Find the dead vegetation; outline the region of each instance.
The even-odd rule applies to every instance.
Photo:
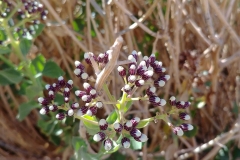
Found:
[[[29,53],[33,56],[41,52],[46,58],[55,60],[68,74],[71,79],[77,79],[73,74],[74,60],[79,60],[84,52],[100,53],[106,51],[113,43],[117,36],[122,35],[125,41],[118,59],[124,60],[130,52],[134,49],[146,55],[157,52],[157,59],[162,61],[168,73],[172,77],[165,87],[157,92],[166,99],[175,94],[178,100],[192,100],[192,106],[189,110],[192,116],[191,123],[198,127],[198,132],[195,137],[188,138],[184,137],[177,140],[172,138],[163,122],[152,123],[142,131],[150,137],[150,141],[144,145],[142,151],[125,151],[131,160],[141,156],[144,160],[159,157],[185,159],[213,159],[221,147],[232,141],[229,151],[236,146],[240,147],[239,140],[239,128],[240,80],[239,76],[240,40],[240,5],[238,0],[224,0],[220,1],[204,0],[181,0],[159,0],[153,1],[135,0],[113,0],[108,2],[91,0],[87,1],[76,0],[56,1],[41,0],[50,13],[43,33],[36,39],[35,44],[37,51]],[[58,152],[60,147],[52,145],[41,133],[36,126],[38,114],[36,110],[21,123],[16,120],[17,109],[20,103],[27,101],[26,97],[17,96],[8,86],[0,89],[1,104],[0,117],[0,155],[6,157],[17,156],[22,158],[31,157],[41,158],[45,156],[53,157],[57,155],[63,158],[69,157],[72,153],[68,148],[63,152]],[[136,102],[131,113],[137,115],[143,119],[154,115],[148,104]],[[115,71],[111,75],[112,93],[118,97],[123,83]],[[81,22],[79,30],[74,29],[73,24]],[[92,144],[93,152],[98,148],[97,144]],[[106,111],[109,112],[114,108],[110,108]],[[140,91],[135,94],[141,95]]]

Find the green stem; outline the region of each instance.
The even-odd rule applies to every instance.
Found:
[[[8,65],[13,68],[15,68],[14,64],[2,55],[0,55],[0,59]]]

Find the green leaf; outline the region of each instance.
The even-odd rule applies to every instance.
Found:
[[[126,156],[118,152],[113,153],[109,158],[105,159],[107,160],[114,160],[112,159],[117,160],[126,160],[127,159]]]
[[[218,152],[218,153],[215,158],[215,160],[229,160],[230,159],[229,155],[228,151],[229,153],[229,149],[226,147],[221,148]]]
[[[26,91],[26,96],[30,99],[32,99],[36,97],[37,95],[41,95],[43,89],[42,86],[35,84],[36,85],[31,85],[27,87],[25,93]]]
[[[82,146],[76,153],[75,151],[75,159],[78,160],[99,160],[100,158],[96,155],[90,154],[87,150],[87,148]]]
[[[23,55],[27,55],[29,52],[32,45],[32,41],[31,40],[23,39],[20,41],[20,48]]]
[[[50,61],[46,62],[46,63],[42,72],[43,75],[51,78],[58,78],[58,77],[63,75],[64,73],[62,69],[54,62],[53,61]]]
[[[138,150],[142,149],[142,142],[140,142],[136,141],[133,137],[129,137],[131,145],[130,148],[134,150]]]
[[[58,136],[52,135],[51,134],[50,139],[56,146],[60,145],[61,141],[61,138]]]
[[[9,69],[5,69],[1,71],[0,72],[0,85],[6,85],[19,83],[22,79],[23,78],[22,74],[18,71],[12,68],[7,68]]]
[[[150,123],[148,119],[144,120],[140,120],[140,121],[136,127],[137,128],[144,128],[145,127]]]
[[[46,61],[43,55],[41,54],[40,54],[34,59],[33,59],[30,65],[30,68],[32,72],[34,75],[38,74],[42,72],[44,68],[45,62]]]
[[[4,31],[2,30],[0,30],[0,41],[2,41],[6,40],[7,37]]]
[[[19,106],[19,108],[18,112],[19,112],[17,116],[17,118],[21,121],[34,109],[40,107],[38,103],[34,101],[29,101],[31,102],[24,103]]]
[[[39,25],[34,25],[33,27],[36,33],[35,32],[34,37],[36,37],[40,35],[43,30],[45,26],[44,24],[37,24]]]
[[[240,158],[240,150],[237,146],[235,147],[234,148],[232,155],[233,155],[233,159],[237,160],[237,158]]]
[[[190,138],[195,136],[198,132],[198,127],[194,125],[192,126],[194,127],[193,130],[189,131],[185,131],[184,134],[185,136]]]
[[[106,121],[109,123],[107,124],[113,124],[117,119],[117,115],[116,111],[114,111],[107,117]]]
[[[74,148],[75,151],[78,151],[82,146],[87,147],[87,146],[84,140],[78,136],[74,136],[73,138],[72,136],[72,144]]]
[[[83,120],[83,122],[87,130],[87,132],[91,135],[93,135],[100,131],[98,124],[96,125],[93,124],[86,120]],[[87,116],[89,115],[84,115],[83,117],[91,121],[93,121],[97,122],[96,118],[95,117]]]
[[[128,101],[126,104],[126,106],[124,108],[124,112],[127,112],[130,108],[133,102],[132,101]]]
[[[0,54],[7,54],[11,52],[11,49],[9,47],[5,46],[0,46]]]

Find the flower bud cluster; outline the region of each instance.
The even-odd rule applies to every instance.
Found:
[[[171,98],[170,96],[169,102],[171,106],[176,107],[177,110],[179,110],[179,114],[178,115],[181,120],[186,120],[184,121],[190,120],[190,115],[189,115],[185,112],[183,110],[189,107],[191,103],[190,102],[180,101],[176,101],[176,99],[173,95]],[[193,125],[184,123],[179,126],[173,126],[173,125],[171,126],[172,128],[173,133],[179,136],[182,136],[184,132],[185,131],[189,131],[193,129]]]
[[[1,22],[5,20],[6,18],[6,21],[9,21],[8,24],[12,34],[13,32],[13,37],[17,39],[22,38],[26,38],[28,34],[33,35],[37,34],[36,33],[36,29],[35,25],[36,25],[40,24],[40,20],[45,20],[47,19],[48,11],[44,9],[44,7],[42,3],[41,3],[37,0],[24,0],[16,1],[18,2],[14,5],[8,0],[7,0],[0,1],[1,10],[0,13],[0,20]],[[5,40],[1,40],[3,41],[0,41],[0,45],[3,45]],[[14,8],[18,8],[17,10]]]

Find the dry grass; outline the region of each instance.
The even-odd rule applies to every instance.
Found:
[[[143,129],[144,133],[149,135],[150,141],[144,145],[142,151],[127,151],[128,155],[133,159],[140,155],[144,160],[151,159],[155,156],[162,156],[169,160],[177,157],[184,159],[188,157],[192,159],[213,159],[219,149],[231,140],[239,147],[239,113],[233,113],[234,105],[239,109],[240,99],[239,61],[240,55],[240,10],[239,1],[235,0],[200,0],[184,1],[172,0],[157,0],[152,2],[140,0],[113,0],[99,6],[95,0],[84,1],[78,0],[55,1],[41,0],[50,13],[47,22],[47,26],[41,36],[36,40],[35,45],[40,53],[44,54],[45,58],[52,58],[67,72],[72,80],[76,79],[72,73],[75,58],[80,59],[81,54],[88,51],[98,54],[108,49],[119,35],[123,36],[124,42],[118,61],[125,59],[130,52],[134,49],[146,55],[157,52],[159,53],[157,58],[163,62],[172,78],[163,89],[158,91],[159,95],[164,95],[166,99],[171,95],[177,95],[178,100],[187,100],[190,96],[194,105],[188,110],[195,113],[191,123],[199,127],[198,134],[192,138],[171,139],[163,122],[153,123]],[[16,97],[8,87],[1,87],[0,92],[1,101],[0,120],[1,133],[0,140],[0,155],[8,156],[13,152],[20,157],[30,157],[34,154],[51,156],[52,151],[58,148],[51,146],[36,128],[37,113],[35,111],[21,123],[14,119],[20,102],[26,101],[25,97]],[[149,109],[149,103],[135,103],[133,108],[135,111],[130,112],[144,118],[154,115]],[[86,22],[81,32],[75,32],[72,27],[76,12],[79,8],[84,10],[82,21]],[[119,96],[122,83],[115,69],[111,75],[112,93]],[[200,99],[206,104],[200,110],[196,106]],[[8,103],[9,98],[13,101],[15,108],[11,109]],[[91,36],[92,30],[96,33],[95,37]],[[67,150],[64,157],[72,153]],[[93,150],[97,148],[97,145],[92,145]],[[109,108],[106,112],[110,112],[113,108]],[[94,19],[90,13],[95,13]],[[135,95],[141,95],[139,90]],[[217,136],[224,133],[221,137]]]

